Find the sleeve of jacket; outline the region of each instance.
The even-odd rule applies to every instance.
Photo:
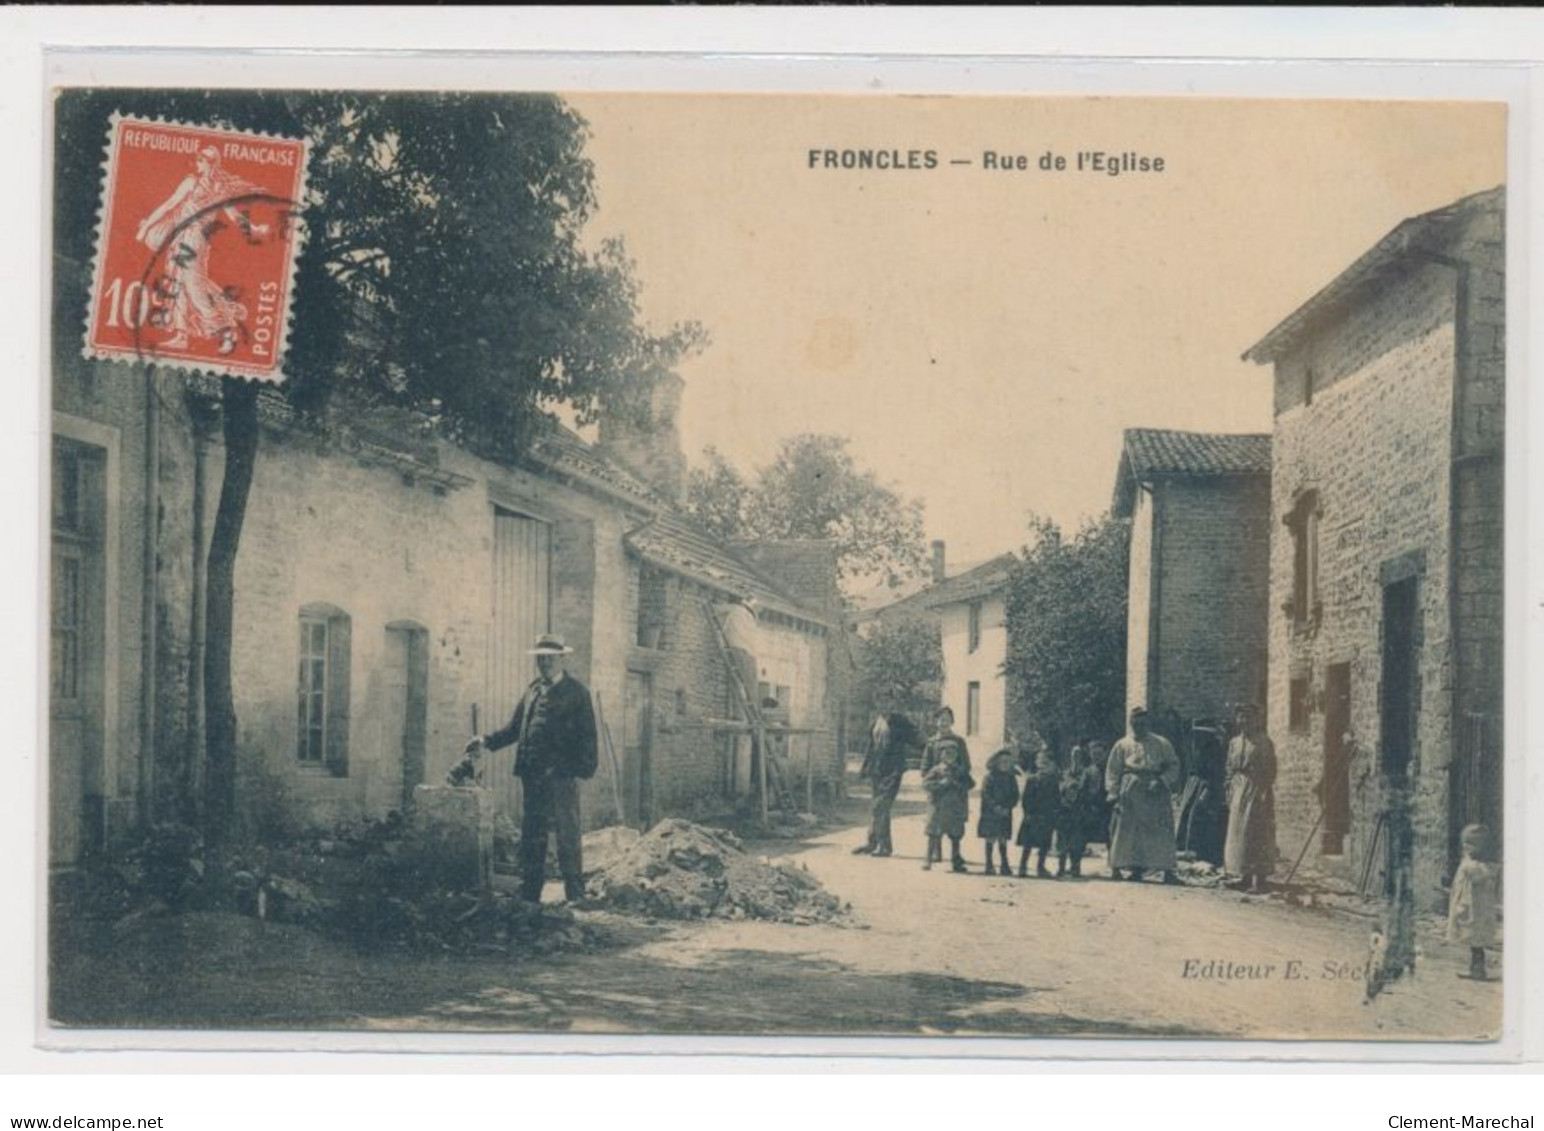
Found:
[[[527,697],[523,694],[508,725],[501,729],[485,736],[485,745],[489,750],[496,751],[504,748],[515,742],[519,737]]]
[[[598,734],[592,695],[588,689],[576,683],[574,687],[573,704],[572,736],[573,744],[571,753],[574,776],[586,780],[594,776],[598,768]]]
[[[1125,770],[1123,745],[1119,740],[1110,750],[1106,765],[1104,780],[1104,786],[1109,799],[1113,801],[1118,799],[1120,789]]]
[[[868,779],[877,772],[878,755],[878,745],[874,728],[871,726],[865,746],[865,756],[859,772],[861,778]]]

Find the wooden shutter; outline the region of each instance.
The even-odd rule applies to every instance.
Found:
[[[337,777],[347,777],[349,765],[349,740],[351,645],[351,626],[348,616],[333,616],[328,623],[328,645],[325,755],[327,768]]]

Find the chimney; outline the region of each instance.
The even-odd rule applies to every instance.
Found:
[[[946,577],[945,544],[944,540],[932,540],[931,545],[931,575],[933,584],[941,583]]]
[[[646,409],[629,411],[622,406],[602,407],[599,424],[598,445],[602,452],[616,460],[677,506],[685,505],[687,463],[681,445],[679,417],[684,381],[675,373],[665,373],[654,379]]]

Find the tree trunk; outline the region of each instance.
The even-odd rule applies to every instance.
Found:
[[[205,650],[203,673],[205,708],[205,768],[204,821],[206,841],[213,846],[226,842],[235,814],[236,774],[236,726],[231,665],[234,604],[234,571],[259,441],[257,384],[228,377],[224,380],[222,406],[225,461],[219,500],[209,548],[206,576]]]

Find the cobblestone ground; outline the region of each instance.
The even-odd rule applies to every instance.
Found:
[[[860,929],[751,922],[647,923],[594,912],[623,942],[614,950],[533,960],[364,958],[301,929],[224,916],[172,918],[133,941],[58,939],[55,963],[55,1014],[78,1024],[322,1029],[835,1034],[1448,1040],[1487,1040],[1500,1028],[1500,986],[1461,980],[1465,955],[1430,936],[1416,974],[1366,1004],[1363,979],[1370,920],[1339,910],[1315,910],[1211,888],[1110,882],[1101,857],[1088,859],[1082,881],[1023,880],[982,875],[980,842],[967,842],[971,874],[921,870],[922,817],[916,796],[904,795],[895,827],[899,856],[879,860],[850,854],[864,834],[856,824],[775,848],[806,864],[830,891],[851,902]]]

